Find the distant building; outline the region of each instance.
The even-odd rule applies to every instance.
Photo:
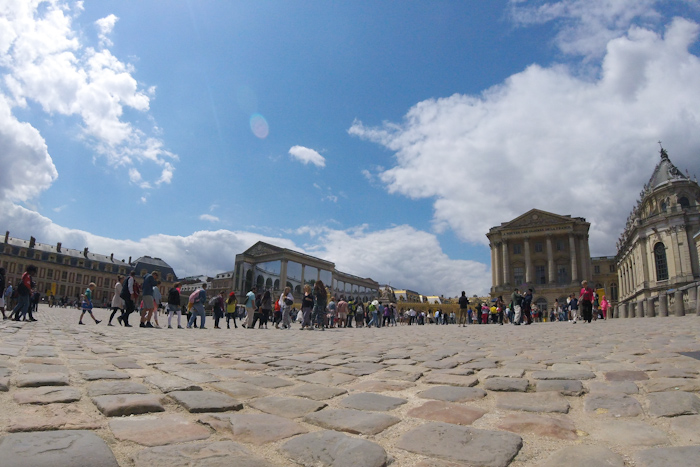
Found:
[[[400,302],[417,303],[421,303],[421,295],[417,292],[411,290],[405,289],[394,289],[393,291],[397,301]]]
[[[378,296],[379,284],[370,278],[363,278],[342,272],[336,269],[334,263],[308,255],[262,242],[258,242],[243,253],[236,255],[232,289],[238,294],[246,294],[254,285],[260,290],[270,290],[274,294],[281,293],[285,286],[289,286],[294,296],[299,300],[303,295],[303,285],[307,284],[311,286],[318,280],[322,281],[333,295],[358,298],[365,302]]]
[[[57,297],[67,297],[72,300],[77,299],[85,290],[90,282],[94,282],[97,286],[92,298],[96,304],[111,303],[117,274],[126,275],[135,270],[139,276],[157,269],[161,274],[160,292],[167,297],[167,291],[175,279],[175,274],[172,268],[162,260],[145,256],[138,259],[134,262],[116,259],[113,254],[108,256],[91,252],[86,248],[80,250],[65,248],[60,241],[55,245],[39,244],[33,236],[28,240],[10,237],[8,230],[0,247],[0,263],[6,270],[7,282],[14,285],[18,282],[27,265],[35,265],[38,270],[35,280],[37,290],[43,295],[53,295]]]
[[[661,159],[655,168],[649,181],[643,188],[638,201],[631,213],[617,245],[617,266],[620,288],[619,317],[666,316],[671,313],[679,316],[698,311],[698,287],[700,279],[699,253],[700,211],[700,188],[697,182],[682,174],[670,160],[666,151],[662,148],[660,152]]]
[[[491,249],[492,281],[491,296],[495,298],[502,295],[507,304],[510,300],[510,296],[515,288],[525,291],[530,288],[534,290],[533,301],[539,308],[549,310],[556,299],[561,303],[566,303],[566,297],[571,293],[578,293],[581,280],[586,279],[595,284],[588,242],[588,234],[590,225],[584,218],[559,215],[537,209],[533,209],[513,220],[492,228],[487,235]]]

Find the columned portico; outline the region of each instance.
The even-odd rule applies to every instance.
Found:
[[[508,285],[511,283],[510,276],[510,264],[508,247],[508,242],[504,240],[501,245],[502,245],[501,251],[502,249],[503,280],[502,285]]]

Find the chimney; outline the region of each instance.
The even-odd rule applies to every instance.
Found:
[[[4,243],[8,243],[9,239],[9,231],[6,231],[5,240],[4,238]]]
[[[87,259],[88,250],[87,246],[86,248],[85,246],[83,253],[84,257],[86,257]]]
[[[33,249],[36,243],[36,239],[32,236],[30,237],[29,248],[32,249]]]
[[[110,256],[110,260],[113,261],[113,252]]]
[[[129,258],[128,264],[130,264],[131,266],[132,258],[130,255]]]
[[[61,250],[62,244],[61,242],[58,242],[56,248],[58,253],[59,252],[60,254]]]

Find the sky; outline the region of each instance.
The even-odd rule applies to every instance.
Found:
[[[339,270],[428,295],[486,294],[492,284],[487,230],[535,208],[588,219],[591,255],[615,255],[616,240],[659,159],[659,140],[683,173],[700,174],[700,0],[626,0],[302,1],[124,0],[118,1],[0,0],[0,229],[21,238],[128,258],[148,255],[166,260],[179,277],[232,270],[236,256],[260,240],[330,260]]]

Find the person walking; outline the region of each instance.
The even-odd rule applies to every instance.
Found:
[[[237,299],[234,291],[230,292],[226,302],[226,315],[227,329],[230,329],[230,320],[233,319],[234,328],[238,328],[236,323],[237,305]]]
[[[304,287],[304,296],[301,303],[301,309],[303,317],[302,325],[302,329],[313,330],[313,325],[311,319],[311,314],[314,307],[314,300],[313,296],[311,292],[311,288],[307,283]]]
[[[83,317],[86,312],[91,316],[95,323],[98,324],[102,321],[96,319],[93,314],[92,311],[93,306],[92,301],[92,294],[96,287],[96,283],[90,283],[83,296],[82,305],[82,312],[79,321],[78,325],[85,325],[82,321]]]
[[[594,294],[594,292],[592,288],[588,286],[588,281],[584,279],[581,283],[582,287],[580,291],[579,300],[581,311],[582,319],[587,322],[591,324],[592,316],[592,305]]]
[[[109,318],[107,326],[113,326],[112,321],[118,310],[120,312],[120,316],[117,317],[117,320],[121,326],[122,322],[122,317],[124,313],[124,300],[120,296],[123,288],[124,276],[118,274],[117,279],[114,288],[114,294],[112,298],[111,304],[111,308],[112,312]]]
[[[181,283],[177,281],[169,291],[167,301],[168,323],[168,329],[172,329],[171,322],[173,314],[177,313],[177,329],[183,329],[181,325],[181,300],[180,291]]]
[[[204,307],[207,302],[207,296],[206,294],[207,284],[205,281],[197,291],[192,306],[192,314],[187,326],[188,329],[191,329],[198,315],[201,319],[199,329],[206,329],[205,324],[206,315]]]
[[[604,294],[601,298],[601,299],[599,307],[602,315],[602,319],[606,320],[607,318],[607,312],[610,306],[610,305],[605,296]]]
[[[144,277],[142,295],[143,293],[143,306],[140,312],[141,316],[141,320],[140,327],[154,328],[150,321],[155,310],[154,292],[154,288],[157,287],[159,275],[158,271],[154,271],[150,273],[147,273]]]
[[[27,265],[25,271],[22,276],[17,291],[18,299],[10,317],[14,316],[14,321],[19,321],[26,318],[27,313],[29,313],[31,296],[32,296],[32,289],[34,286],[33,276],[37,273],[37,268],[33,265]],[[30,313],[29,318],[30,321],[35,321]]]
[[[458,301],[459,305],[458,326],[467,327],[467,311],[469,307],[469,301],[466,296],[466,292],[462,291],[460,297]]]
[[[511,300],[513,304],[514,314],[513,321],[512,319],[514,325],[520,325],[521,323],[522,303],[523,297],[520,293],[519,289],[516,288],[511,296]]]
[[[212,311],[214,319],[214,329],[220,329],[219,324],[220,320],[223,319],[225,305],[224,300],[224,292],[222,291],[212,299],[210,303],[212,306]]]
[[[294,300],[290,287],[286,287],[280,297],[279,302],[281,308],[282,322],[282,329],[291,329],[291,324],[290,311],[293,304]],[[303,329],[303,322],[302,327]]]
[[[6,283],[5,272],[5,268],[0,267],[0,310],[2,313],[3,320],[7,319],[5,312],[5,297],[4,295]]]
[[[256,296],[257,288],[254,286],[246,295],[246,301],[245,303],[247,315],[246,318],[245,328],[252,328],[252,324],[253,322],[256,305]]]
[[[313,293],[314,305],[313,311],[314,313],[314,318],[320,330],[324,331],[324,320],[326,311],[327,301],[327,293],[324,285],[321,280],[317,280],[314,285]]]
[[[124,301],[124,312],[122,315],[122,321],[125,327],[131,327],[128,321],[129,315],[135,311],[135,302],[138,297],[137,288],[135,280],[136,272],[132,270],[129,275],[125,280],[120,296]]]

